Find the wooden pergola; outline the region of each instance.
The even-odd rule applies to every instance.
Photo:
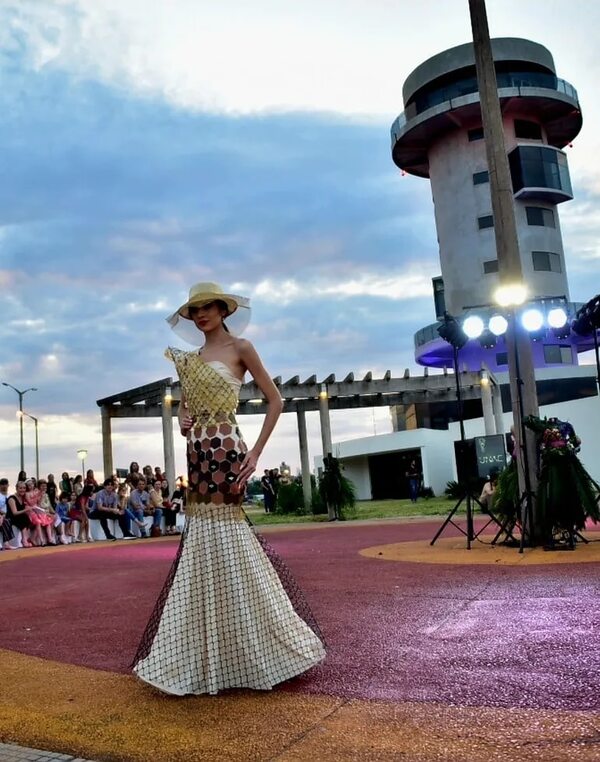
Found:
[[[284,401],[283,413],[296,413],[297,418],[303,489],[305,504],[310,506],[311,496],[310,465],[306,424],[306,412],[319,410],[323,456],[332,453],[331,430],[329,412],[333,410],[403,405],[427,402],[454,402],[456,398],[456,380],[454,374],[446,371],[442,374],[429,376],[426,368],[423,376],[412,377],[407,369],[402,377],[392,377],[391,371],[386,371],[382,378],[374,379],[371,372],[357,380],[352,372],[339,382],[333,373],[320,381],[313,375],[301,382],[297,375],[284,382],[279,376],[273,379]],[[180,383],[168,377],[96,401],[101,410],[104,474],[113,474],[112,435],[112,418],[162,418],[163,444],[165,471],[170,484],[175,482],[175,464],[172,417],[177,414],[180,398]],[[459,375],[463,400],[482,399],[485,433],[492,434],[501,431],[502,409],[499,386],[490,371],[483,369],[479,372],[463,372]],[[238,414],[242,415],[266,413],[266,402],[259,388],[253,381],[241,386]]]

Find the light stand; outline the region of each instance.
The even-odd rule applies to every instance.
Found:
[[[3,386],[13,389],[17,394],[19,398],[19,409],[18,413],[20,420],[20,471],[24,472],[24,448],[23,425],[23,398],[26,393],[30,391],[37,391],[37,388],[31,387],[24,390],[20,390],[13,386],[13,385],[6,382],[1,382]]]
[[[467,549],[471,550],[471,544],[475,538],[473,523],[473,508],[472,501],[479,502],[471,493],[468,483],[462,484],[459,477],[459,484],[463,491],[462,495],[451,510],[431,541],[429,545],[433,546],[446,527],[451,524],[467,537]],[[443,339],[453,346],[453,362],[456,386],[461,447],[461,451],[464,455],[466,441],[464,425],[463,407],[458,364],[458,353],[467,341],[468,337],[453,317],[446,312],[443,324],[438,328],[438,332]],[[463,502],[465,501],[467,530],[452,520]]]
[[[509,316],[513,330],[513,338],[517,396],[517,403],[519,411],[519,447],[523,463],[525,491],[520,496],[518,507],[521,517],[521,533],[519,547],[519,553],[523,553],[525,540],[525,533],[529,531],[530,539],[533,525],[533,498],[534,494],[532,490],[529,467],[530,467],[528,450],[526,444],[526,429],[524,421],[524,410],[522,390],[523,382],[519,358],[517,334],[518,328],[515,311],[511,309]],[[517,461],[517,469],[519,465]]]

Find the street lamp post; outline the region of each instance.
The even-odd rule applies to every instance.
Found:
[[[39,480],[39,442],[38,427],[39,419],[36,417],[24,411],[20,410],[16,413],[20,419],[22,424],[23,415],[29,418],[34,421],[35,431],[35,442],[36,464],[36,480]]]
[[[2,381],[2,385],[12,389],[19,395],[19,407],[20,429],[20,471],[24,471],[24,449],[23,426],[23,398],[26,393],[30,391],[37,391],[37,388],[31,387],[24,390],[20,390],[8,383]]]
[[[88,454],[88,453],[87,449],[80,449],[77,452],[77,457],[81,460],[82,464],[82,474],[85,480],[85,460]]]

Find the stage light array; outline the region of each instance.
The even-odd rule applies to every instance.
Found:
[[[570,336],[571,326],[567,312],[563,307],[552,307],[546,311],[543,306],[539,307],[531,306],[522,312],[519,318],[522,326],[530,334],[532,341],[539,341],[545,337],[549,327],[554,336],[560,339]],[[468,315],[455,329],[459,326],[464,344],[468,340],[478,339],[483,348],[493,348],[498,338],[506,334],[509,324],[507,318],[498,312],[485,320],[481,316],[474,314]],[[580,315],[578,322],[573,324],[574,329],[584,332],[588,330],[588,325],[591,321],[590,317],[591,309]],[[598,303],[594,305],[600,318],[600,297],[598,297]],[[450,342],[457,344],[456,340]]]

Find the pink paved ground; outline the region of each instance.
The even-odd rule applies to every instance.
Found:
[[[383,561],[358,555],[360,548],[432,537],[436,524],[379,524],[274,532],[268,540],[287,561],[307,595],[328,642],[329,652],[326,663],[282,687],[286,691],[399,701],[435,701],[455,704],[564,709],[600,709],[600,563],[510,567],[435,565]],[[0,644],[20,652],[109,671],[127,672],[138,640],[176,550],[176,542],[121,543],[78,551],[68,549],[1,565]]]

